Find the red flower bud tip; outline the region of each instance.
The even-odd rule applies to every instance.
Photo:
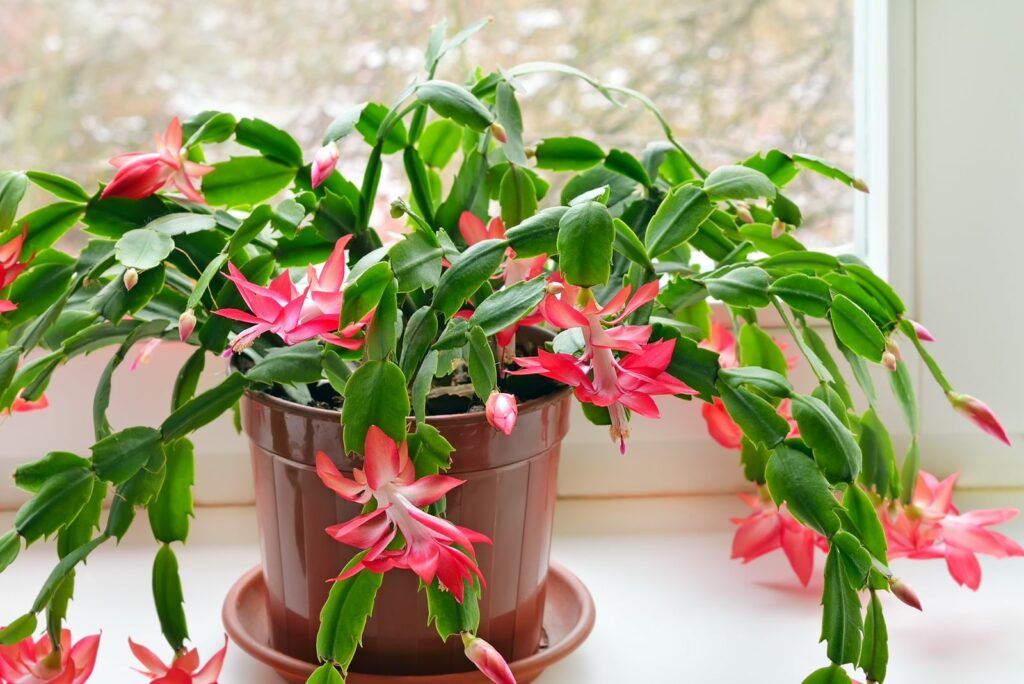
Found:
[[[786,233],[786,224],[780,219],[776,218],[772,224],[771,231],[771,235],[773,239],[777,239]]]
[[[336,142],[332,141],[319,149],[315,155],[311,168],[311,177],[312,187],[316,188],[324,182],[330,175],[333,171],[338,161],[340,155],[340,151]]]
[[[922,605],[916,593],[906,584],[897,578],[891,578],[889,583],[890,589],[894,596],[907,605],[912,607],[920,611],[923,611]]]
[[[137,270],[133,268],[128,268],[123,275],[123,282],[126,289],[130,291],[132,289],[137,285],[139,278],[139,274]]]
[[[493,684],[516,684],[516,680],[507,663],[498,651],[490,644],[484,640],[464,632],[462,636],[466,656]]]
[[[851,184],[853,188],[861,192],[866,193],[870,192],[869,188],[865,181],[861,179],[854,179]]]
[[[487,420],[491,426],[507,435],[510,435],[516,423],[518,415],[518,409],[515,396],[510,394],[493,391],[487,400],[485,412]]]
[[[918,339],[923,342],[931,342],[935,339],[928,329],[918,322],[911,320],[910,322]]]
[[[178,323],[179,333],[179,337],[182,342],[186,342],[193,332],[197,322],[195,315],[191,309],[187,309],[180,315]]]
[[[741,222],[749,224],[755,222],[749,208],[746,204],[741,202],[736,204],[736,215]]]
[[[961,413],[977,425],[981,430],[1010,446],[1011,442],[1005,430],[992,410],[982,401],[972,396],[950,391],[947,396],[954,409]]]
[[[491,126],[491,130],[492,134],[497,140],[503,144],[508,142],[507,134],[505,129],[500,123],[494,122]]]

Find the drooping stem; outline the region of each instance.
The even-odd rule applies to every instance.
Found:
[[[771,297],[772,303],[779,314],[791,336],[817,378],[820,384],[825,385],[833,381],[833,379],[830,374],[816,354],[811,350],[796,329],[794,324],[786,312],[779,299],[775,296]]]

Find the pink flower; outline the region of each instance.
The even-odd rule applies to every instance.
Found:
[[[101,198],[118,197],[137,199],[148,197],[165,187],[172,186],[193,202],[201,203],[205,200],[193,184],[201,177],[213,171],[213,167],[196,163],[188,160],[182,147],[182,131],[179,119],[175,117],[168,126],[163,138],[156,136],[156,152],[127,153],[113,158],[108,162],[118,169],[111,181],[102,192]]]
[[[84,684],[93,672],[101,635],[88,636],[73,644],[70,630],[62,630],[61,635],[61,653],[53,652],[49,637],[43,636],[36,641],[30,636],[15,645],[0,646],[0,684]]]
[[[138,671],[156,684],[217,684],[223,666],[227,648],[227,640],[225,637],[225,645],[201,668],[197,649],[190,649],[176,655],[170,665],[166,665],[157,655],[147,648],[129,639],[130,648],[145,670]]]
[[[27,236],[27,225],[24,225],[21,234],[16,236],[0,247],[0,291],[9,287],[32,261],[34,254],[28,259],[23,262],[20,260],[24,242]],[[16,310],[18,306],[11,301],[0,299],[0,314]]]
[[[521,368],[512,374],[539,374],[575,388],[576,398],[583,402],[608,409],[612,441],[618,441],[620,452],[625,453],[629,427],[626,409],[650,418],[661,417],[653,396],[671,394],[698,394],[695,390],[666,372],[675,346],[675,339],[649,343],[651,326],[620,325],[627,316],[655,298],[659,292],[657,280],[641,287],[631,296],[631,287],[626,287],[604,306],[599,306],[591,297],[579,310],[571,303],[579,299],[579,288],[563,284],[559,291],[548,295],[540,304],[540,313],[548,323],[562,329],[581,328],[585,348],[580,358],[569,354],[553,354],[542,349],[533,357],[515,359]],[[614,351],[624,352],[621,357],[616,357]]]
[[[340,151],[336,141],[332,141],[319,149],[316,153],[311,168],[311,177],[312,187],[316,188],[322,184],[331,174],[334,170],[340,157]]]
[[[518,259],[513,248],[507,248],[504,261],[499,273],[503,280],[505,287],[536,277],[542,273],[547,259],[547,255],[539,255],[532,258]],[[470,212],[464,211],[459,220],[459,231],[468,246],[485,240],[505,238],[505,228],[501,217],[495,217],[487,224]],[[496,334],[500,362],[507,364],[513,361],[515,354],[515,338],[517,330],[522,327],[536,324],[543,320],[540,315],[532,314]]]
[[[559,291],[548,295],[538,309],[547,322],[561,329],[580,328],[585,342],[581,357],[565,353],[551,353],[539,349],[537,357],[515,358],[521,368],[512,374],[539,374],[575,388],[576,397],[583,402],[608,408],[611,438],[620,443],[620,451],[625,453],[625,440],[629,435],[627,409],[651,418],[661,417],[653,396],[698,393],[668,373],[667,368],[672,359],[675,340],[648,343],[652,327],[621,325],[622,321],[631,313],[657,297],[658,285],[656,281],[642,286],[633,294],[628,286],[601,307],[590,297],[580,310],[573,305],[580,297],[579,288],[563,284]],[[624,353],[616,358],[615,350]]]
[[[815,547],[827,552],[828,546],[826,539],[815,531],[803,526],[790,514],[784,505],[780,508],[776,507],[765,487],[760,486],[755,494],[740,494],[739,496],[754,512],[744,518],[732,518],[731,521],[739,526],[734,536],[732,548],[732,558],[738,558],[747,563],[768,553],[781,548],[801,583],[807,587],[813,572]]]
[[[515,396],[510,394],[493,391],[486,402],[486,417],[488,421],[496,430],[500,430],[506,435],[510,435],[517,421],[518,409]]]
[[[22,398],[20,391],[15,398],[9,411],[6,409],[0,411],[0,415],[7,415],[10,413],[29,412],[48,408],[49,404],[48,400],[45,394],[41,395],[37,400],[27,400]]]
[[[705,403],[702,407],[702,415],[706,423],[709,435],[719,444],[728,449],[740,450],[742,443],[743,432],[728,414],[721,399],[714,397],[711,404]]]
[[[976,591],[980,585],[981,569],[975,553],[980,553],[1000,558],[1024,555],[1024,548],[1008,537],[984,528],[1013,519],[1019,512],[1015,509],[992,509],[971,511],[961,514],[952,503],[953,489],[959,474],[953,475],[941,481],[925,471],[920,471],[911,504],[899,508],[894,516],[883,514],[882,519],[888,537],[890,558],[904,557],[918,559],[945,558],[950,575],[959,584]]]
[[[493,684],[516,684],[516,680],[504,658],[491,644],[469,633],[462,633],[466,656]]]
[[[152,359],[152,355],[155,350],[163,341],[159,338],[152,338],[145,343],[140,351],[131,364],[129,370],[133,371],[143,364],[148,364]]]
[[[1005,430],[992,410],[982,401],[972,396],[949,391],[947,397],[956,411],[963,414],[974,423],[983,431],[1010,446],[1011,442]]]
[[[910,320],[912,326],[918,339],[924,342],[932,342],[935,338],[926,327],[916,321]]]
[[[223,317],[252,324],[235,339],[231,350],[238,352],[248,347],[261,335],[268,332],[276,334],[289,346],[314,338],[348,349],[359,349],[364,341],[355,337],[364,327],[371,316],[338,330],[343,300],[341,289],[345,275],[344,248],[351,236],[346,236],[338,241],[329,259],[319,272],[311,266],[308,273],[309,284],[302,292],[298,291],[287,271],[278,276],[267,288],[249,282],[234,265],[229,263],[229,274],[227,278],[233,282],[252,313],[232,308],[216,310],[212,312]]]
[[[702,416],[706,423],[709,435],[722,446],[728,449],[741,449],[743,432],[728,414],[722,401],[716,397],[711,404],[702,404]],[[739,363],[736,354],[736,341],[728,327],[718,322],[713,322],[708,340],[701,342],[699,346],[717,352],[719,356],[719,365],[723,368],[739,367]],[[799,430],[790,413],[788,399],[779,404],[779,412],[791,425],[790,437],[799,436]],[[786,360],[790,368],[794,367],[797,358],[791,357]],[[785,345],[778,342],[780,349],[785,350]]]
[[[317,453],[317,473],[325,485],[346,500],[362,504],[375,500],[377,509],[326,529],[334,540],[368,551],[358,563],[336,579],[345,579],[365,569],[382,573],[394,568],[410,569],[429,585],[435,578],[461,603],[464,593],[464,581],[472,585],[483,579],[475,558],[474,542],[491,543],[485,536],[424,512],[421,508],[435,502],[464,481],[444,475],[432,475],[417,479],[404,441],[400,447],[378,427],[371,426],[366,435],[364,468],[353,470],[353,479],[345,478],[324,452]],[[387,550],[399,532],[405,543],[403,548]]]

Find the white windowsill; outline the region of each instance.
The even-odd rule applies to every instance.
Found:
[[[778,553],[746,566],[728,559],[733,528],[727,518],[745,515],[744,505],[732,496],[559,501],[553,556],[581,577],[593,593],[597,608],[596,629],[581,649],[541,677],[540,684],[598,684],[627,681],[796,682],[827,661],[819,643],[821,577],[806,590],[801,588]],[[890,682],[1014,682],[1024,666],[1018,637],[1024,630],[1024,591],[1019,583],[1024,561],[983,559],[984,582],[977,595],[954,585],[941,561],[896,561],[894,569],[919,592],[926,609],[922,615],[884,596],[891,645]],[[160,650],[163,643],[150,598],[150,569],[155,546],[141,523],[118,548],[104,547],[78,572],[78,593],[70,613],[77,636],[104,630],[95,682],[130,681],[128,668],[133,665],[126,641],[129,635]],[[233,581],[260,560],[252,508],[200,508],[190,544],[179,552],[192,635],[204,658],[220,647],[223,631],[219,618],[223,598]],[[52,564],[52,549],[34,546],[0,578],[5,619],[26,608]],[[280,680],[232,644],[221,681],[227,683],[278,684]],[[964,509],[1024,505],[1024,492],[971,492],[957,496]],[[1024,521],[1014,521],[1000,529],[1018,539],[1024,538]],[[0,525],[8,528],[12,516],[3,513]]]

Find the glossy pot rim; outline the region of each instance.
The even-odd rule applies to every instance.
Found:
[[[341,422],[341,410],[329,409],[301,404],[282,398],[274,396],[259,390],[246,389],[244,395],[248,400],[265,405],[269,408],[302,416],[310,420],[337,423]],[[487,423],[484,410],[463,413],[430,415],[426,416],[426,422],[437,427],[470,425],[478,423]],[[573,392],[570,386],[562,386],[552,392],[518,404],[519,414],[530,412],[545,405],[557,401]],[[415,416],[408,416],[409,421],[415,421]]]
[[[271,409],[302,416],[310,420],[335,423],[341,423],[341,411],[336,409],[328,409],[300,404],[287,399],[271,395],[264,391],[246,388],[244,395],[246,399],[263,405]],[[487,423],[484,410],[463,413],[427,415],[426,422],[437,427],[469,426]],[[564,398],[573,392],[573,387],[561,384],[558,388],[539,397],[518,403],[518,414],[527,413]],[[537,336],[544,340],[554,339],[554,335],[551,331],[535,326],[524,326],[521,330],[531,336]],[[228,362],[229,372],[236,372],[233,358]],[[415,416],[408,416],[407,421],[415,422]]]

